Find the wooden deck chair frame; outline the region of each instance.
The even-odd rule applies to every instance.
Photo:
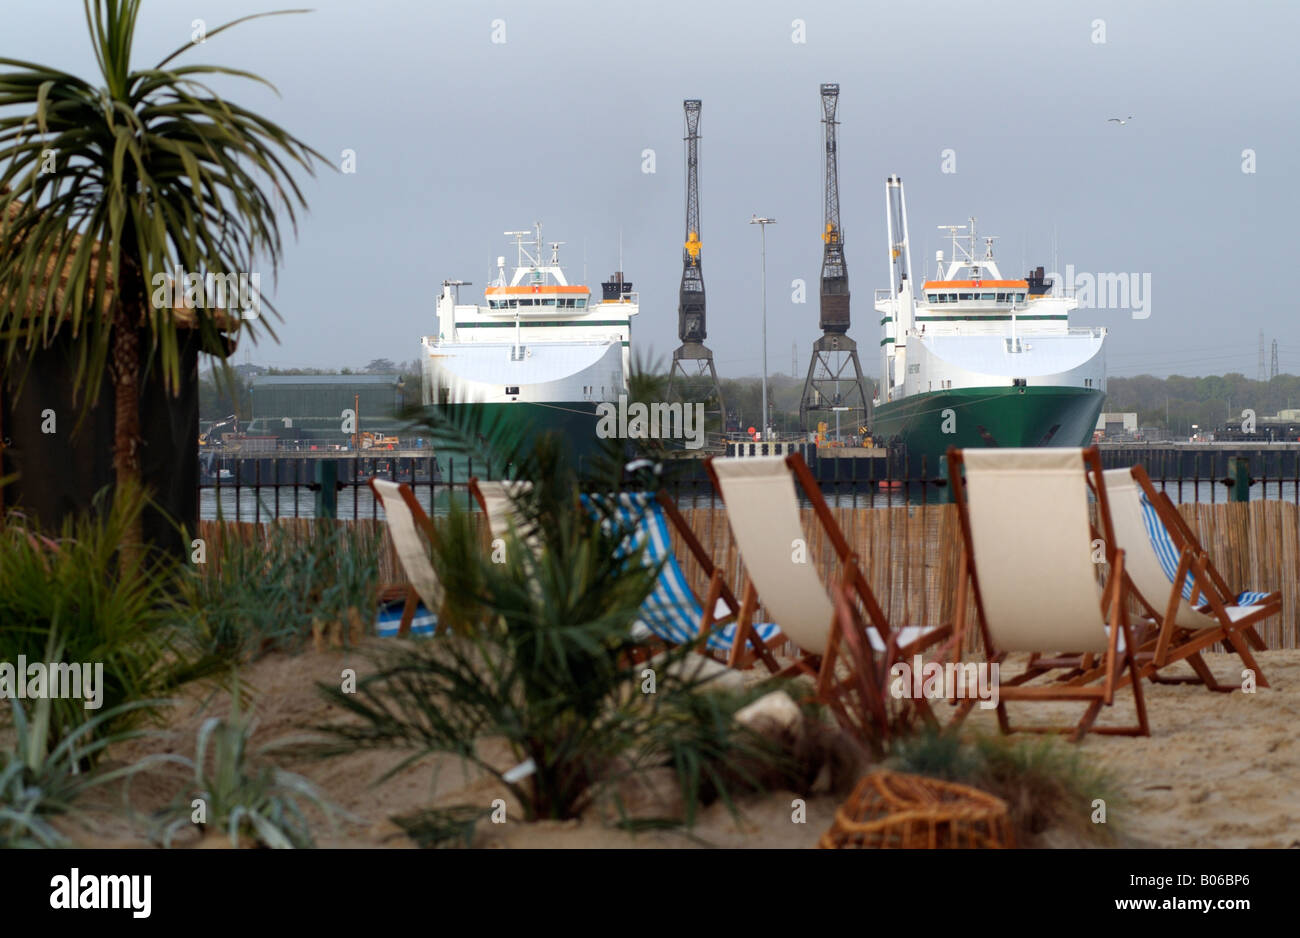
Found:
[[[400,599],[404,600],[403,613],[399,624],[398,637],[405,637],[409,635],[414,615],[421,599],[414,585],[409,581],[405,584],[382,584],[379,591],[379,601],[384,602]],[[411,514],[417,529],[431,544],[436,542],[436,530],[432,521],[423,509],[411,488],[405,483],[398,483],[398,493]],[[372,477],[367,482],[373,496],[380,505],[385,504],[383,497],[374,484],[376,478]],[[431,608],[430,612],[437,614],[439,610]]]
[[[1099,611],[1109,632],[1100,667],[1088,668],[1089,656],[1070,655],[1068,649],[1053,649],[1067,655],[1032,654],[1024,672],[1009,680],[1000,681],[997,716],[1001,732],[1069,733],[1076,742],[1089,732],[1112,735],[1149,736],[1149,726],[1141,680],[1131,680],[1138,670],[1128,608],[1131,587],[1124,573],[1124,551],[1116,546],[1098,448],[1082,449],[1081,472],[1085,473],[1097,498],[1097,509],[1107,562],[1112,573],[1104,588]],[[973,599],[977,623],[984,645],[987,664],[1003,664],[1009,653],[997,650],[989,627],[975,561],[962,451],[951,446],[946,454],[952,495],[957,504],[962,538],[960,546],[959,575],[955,605],[955,621],[960,632],[964,632],[969,602]],[[1006,709],[1006,701],[1077,701],[1089,704],[1075,727],[1044,726],[1012,727]],[[1131,685],[1138,721],[1136,725],[1094,726],[1102,706],[1112,706],[1116,691]],[[1065,668],[1066,674],[1051,684],[1026,686],[1032,681]],[[977,701],[968,698],[960,701],[954,723],[962,721]],[[961,637],[954,644],[953,662],[960,660],[962,644]],[[1124,650],[1118,648],[1121,634],[1124,639]],[[1127,667],[1128,680],[1122,672]]]
[[[861,568],[859,555],[852,548],[825,500],[818,483],[800,453],[787,454],[785,461],[787,467],[810,502],[818,522],[831,543],[841,567],[841,579],[849,585],[866,614],[866,624],[876,629],[883,642],[888,644],[892,630]],[[921,637],[898,649],[899,656],[905,658],[918,653],[938,642],[948,638],[953,630],[949,624],[931,630]],[[758,597],[755,585],[749,580],[742,601],[742,627],[751,622],[758,606]],[[713,465],[713,458],[705,459],[705,468],[716,491],[722,496],[722,489]]]
[[[819,676],[818,697],[824,701],[843,728],[872,747],[882,751],[891,736],[892,728],[885,694],[890,668],[897,659],[897,646],[891,641],[887,643],[882,662],[878,663],[856,602],[856,588],[850,583],[842,581],[834,591],[836,626],[833,630],[843,638],[842,643],[827,647],[832,667],[824,668]],[[837,686],[833,684],[834,656],[838,652],[850,659],[846,662],[849,673]],[[933,716],[921,700],[911,701],[923,717],[933,722]]]
[[[1250,649],[1265,650],[1267,646],[1254,628],[1256,624],[1281,611],[1281,593],[1277,591],[1264,595],[1257,611],[1233,621],[1226,607],[1235,604],[1236,595],[1210,560],[1208,553],[1166,493],[1157,490],[1143,467],[1135,465],[1131,471],[1134,480],[1145,495],[1180,553],[1180,560],[1163,613],[1156,609],[1157,638],[1143,649],[1151,654],[1142,669],[1158,683],[1183,683],[1189,680],[1200,680],[1211,690],[1226,692],[1236,689],[1236,685],[1219,685],[1201,657],[1200,652],[1219,641],[1236,652],[1246,667],[1255,673],[1257,686],[1270,686]],[[1215,621],[1216,625],[1195,631],[1181,627],[1176,622],[1182,598],[1181,586],[1189,575],[1192,581],[1192,593],[1189,604]],[[1155,673],[1169,664],[1185,658],[1197,674],[1197,679],[1166,678]]]
[[[688,524],[673,500],[665,491],[659,490],[654,496],[671,528],[675,530],[709,582],[705,597],[701,599],[692,587],[687,586],[704,613],[696,634],[702,636],[712,630],[720,630],[743,615],[744,608],[726,582],[721,571],[715,564]],[[730,668],[746,669],[761,660],[771,673],[779,672],[780,667],[771,650],[785,642],[784,637],[778,637],[765,644],[751,625],[743,629],[738,625],[726,662]],[[470,491],[486,515],[488,511],[488,505],[477,478],[470,478]],[[670,643],[658,635],[647,645],[668,647]],[[697,650],[701,655],[713,656],[706,642],[702,642]],[[716,615],[719,600],[731,611],[723,616]],[[660,648],[653,647],[647,650],[647,657]]]
[[[818,483],[800,454],[796,452],[787,455],[784,460],[786,467],[811,503],[816,518],[832,545],[840,565],[839,583],[824,583],[834,604],[844,595],[850,597],[856,612],[852,617],[835,614],[824,650],[817,654],[804,648],[793,663],[776,674],[780,678],[805,673],[816,681],[818,699],[828,703],[839,694],[833,673],[843,643],[863,643],[869,651],[872,647],[866,629],[875,628],[888,655],[908,659],[952,635],[951,625],[942,625],[929,630],[901,648],[860,566],[858,556],[849,543],[824,498]],[[737,630],[752,635],[754,618],[761,599],[753,580],[747,577]],[[723,490],[711,457],[705,460],[705,468],[715,489],[726,504]],[[938,724],[926,701],[919,700],[915,702],[924,719],[931,724]],[[850,625],[862,629],[862,634],[846,638],[845,631]],[[856,613],[859,606],[866,617]]]

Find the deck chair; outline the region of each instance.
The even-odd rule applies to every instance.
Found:
[[[801,656],[781,674],[809,674],[816,680],[818,699],[831,700],[840,690],[834,667],[844,650],[844,631],[851,624],[836,612],[834,594],[823,581],[808,553],[795,482],[811,502],[816,518],[833,546],[840,564],[840,580],[852,593],[854,605],[866,612],[859,626],[866,644],[873,653],[908,659],[950,636],[950,626],[891,628],[847,541],[801,455],[796,453],[783,457],[710,458],[704,464],[726,507],[728,520],[746,570],[747,584],[741,604],[740,629],[749,629],[760,599],[786,637],[798,647]],[[928,720],[934,719],[925,701],[915,702]]]
[[[1117,546],[1097,448],[1073,448],[1032,448],[948,449],[947,459],[953,495],[957,503],[962,537],[955,612],[958,628],[965,629],[968,602],[972,597],[988,665],[1002,665],[1010,652],[1030,652],[1026,671],[1012,679],[999,680],[997,714],[1001,732],[1068,732],[1076,742],[1089,731],[1106,734],[1149,735],[1142,680],[1122,679],[1138,675],[1127,605],[1130,595],[1124,552]],[[1088,707],[1075,727],[1012,727],[1006,712],[1007,701],[1083,701]],[[1134,726],[1093,726],[1102,706],[1113,705],[1115,692],[1126,684],[1132,688],[1138,721]],[[1090,476],[1097,499],[1098,522],[1111,575],[1103,591],[1098,582],[1088,501]],[[958,702],[958,721],[967,714],[976,701],[969,698]],[[1050,684],[1030,684],[1038,678],[1056,677]],[[954,663],[960,655],[960,641],[954,652]]]
[[[1232,592],[1166,494],[1157,491],[1141,466],[1107,471],[1103,475],[1119,545],[1126,550],[1126,570],[1139,601],[1152,616],[1157,629],[1155,638],[1145,642],[1137,654],[1141,672],[1159,683],[1203,682],[1209,689],[1226,693],[1238,685],[1219,685],[1200,654],[1214,643],[1223,642],[1240,656],[1244,665],[1255,673],[1257,686],[1269,686],[1250,649],[1266,647],[1253,626],[1281,611],[1281,593]],[[1195,678],[1168,678],[1157,673],[1169,664],[1185,659],[1195,672]]]
[[[524,481],[480,480],[474,476],[469,482],[470,493],[483,511],[487,520],[492,537],[502,537],[507,533],[511,525],[519,526],[522,520],[514,506],[514,498],[531,491],[531,483]]]
[[[1225,604],[1238,606],[1257,605],[1271,599],[1281,602],[1281,591],[1268,592],[1247,590],[1236,594],[1233,601],[1233,593],[1217,568],[1208,560],[1209,554],[1166,492],[1157,491],[1143,467],[1138,466],[1133,469],[1135,478],[1146,492],[1154,505],[1159,506],[1160,517],[1180,534],[1181,541],[1198,554],[1206,557],[1206,573],[1219,589]],[[1252,626],[1241,630],[1254,649],[1260,651],[1267,650],[1267,645]]]
[[[771,673],[781,670],[772,652],[787,641],[775,623],[752,623],[752,609],[743,629],[740,624],[745,610],[671,498],[664,492],[653,493],[620,493],[611,509],[621,528],[629,532],[628,550],[642,550],[643,564],[660,567],[653,589],[644,602],[633,633],[641,638],[653,637],[671,646],[685,644],[707,635],[699,650],[723,656],[729,667],[746,669],[761,660]],[[672,536],[673,529],[710,583],[702,600],[693,589],[674,550]]]
[[[376,499],[383,507],[389,532],[400,563],[408,581],[406,585],[381,589],[381,601],[396,596],[404,601],[401,615],[394,629],[382,612],[379,621],[379,633],[382,637],[433,634],[437,628],[437,614],[443,603],[443,590],[427,551],[427,545],[434,540],[435,534],[433,525],[408,485],[372,477],[368,483]]]
[[[643,563],[661,567],[655,585],[643,604],[632,634],[639,639],[656,639],[669,646],[687,644],[706,632],[709,636],[699,650],[724,656],[729,667],[747,668],[760,660],[773,672],[780,670],[771,650],[786,641],[774,624],[755,624],[737,641],[740,606],[724,579],[670,498],[663,492],[656,495],[645,493],[620,493],[610,513],[629,534],[628,551],[644,548]],[[502,537],[508,531],[514,509],[504,483],[471,480],[471,490],[486,514],[492,537]],[[673,549],[670,527],[675,529],[709,581],[708,593],[702,601],[693,589]]]

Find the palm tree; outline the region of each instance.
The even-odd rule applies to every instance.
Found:
[[[273,276],[283,251],[276,210],[284,209],[296,233],[296,210],[307,205],[289,170],[295,163],[311,174],[320,154],[272,122],[221,97],[201,79],[225,75],[271,85],[252,73],[223,67],[172,64],[195,44],[185,44],[152,68],[133,69],[131,57],[141,0],[82,0],[99,73],[93,82],[58,70],[10,58],[1,59],[0,104],[0,172],[0,343],[6,365],[51,343],[58,334],[70,329],[77,362],[74,385],[86,412],[95,405],[107,374],[115,400],[113,466],[118,486],[141,483],[140,386],[145,369],[156,368],[169,392],[178,393],[182,382],[180,330],[187,327],[197,334],[201,350],[225,357],[222,330],[264,328],[273,336],[264,319],[240,318],[225,293],[217,310],[208,296],[192,310],[177,308],[172,271],[184,271],[188,283],[233,284],[241,274],[251,281],[259,259]],[[207,39],[257,16],[247,16],[208,32]],[[138,521],[125,547],[133,551],[141,540]]]

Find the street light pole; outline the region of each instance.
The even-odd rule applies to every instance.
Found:
[[[761,431],[762,439],[767,440],[768,426],[767,360],[766,309],[765,235],[766,225],[776,223],[775,218],[751,216],[750,224],[759,224],[761,233],[762,277],[762,424]]]

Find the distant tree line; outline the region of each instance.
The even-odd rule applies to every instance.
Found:
[[[1240,421],[1244,409],[1253,410],[1257,418],[1270,416],[1286,409],[1300,409],[1300,375],[1279,375],[1265,382],[1250,379],[1238,372],[1220,376],[1190,377],[1176,375],[1164,378],[1147,375],[1108,378],[1105,412],[1137,412],[1139,426],[1166,428],[1173,435],[1188,436],[1192,425],[1205,429]]]

